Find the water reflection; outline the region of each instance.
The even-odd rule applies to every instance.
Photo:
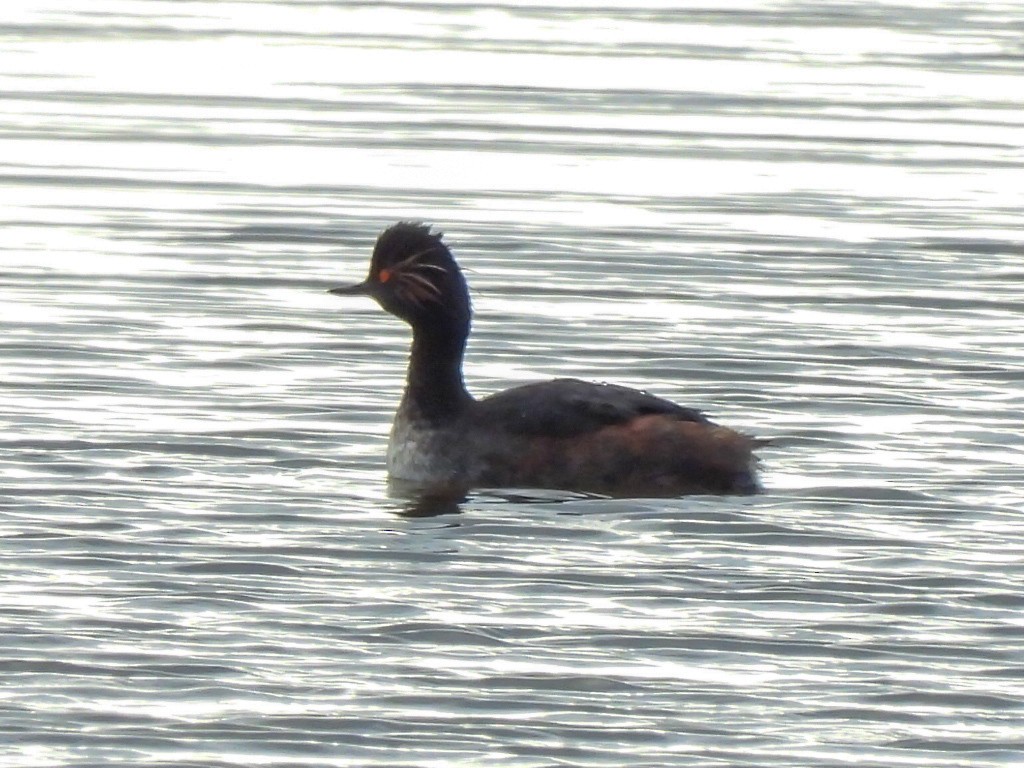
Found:
[[[514,505],[559,504],[591,499],[609,499],[607,496],[569,491],[534,489],[444,489],[432,488],[427,490],[420,484],[389,477],[388,482],[388,492],[391,497],[406,501],[399,514],[405,517],[428,517],[460,513],[467,504],[496,502]]]
[[[461,505],[469,499],[465,493],[422,492],[419,487],[393,480],[389,480],[389,490],[391,495],[404,500],[403,504],[398,514],[403,517],[413,518],[430,517],[462,513]]]

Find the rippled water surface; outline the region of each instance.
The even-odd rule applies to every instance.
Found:
[[[1019,3],[512,3],[120,2],[8,2],[0,26],[0,218],[0,471],[0,754],[4,766],[840,766],[997,766],[1024,762],[1024,546],[1022,542],[1024,383],[1024,144],[1024,10]],[[758,497],[608,500],[549,493],[478,493],[454,509],[419,509],[388,493],[383,464],[387,428],[403,382],[407,329],[363,299],[327,296],[325,288],[362,278],[376,233],[403,217],[436,222],[468,271],[477,311],[466,376],[476,394],[558,374],[620,382],[703,409],[719,421],[775,440],[762,454],[766,492]]]

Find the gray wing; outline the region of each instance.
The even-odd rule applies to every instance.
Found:
[[[510,432],[527,436],[572,437],[610,426],[624,423],[641,416],[662,414],[684,422],[711,423],[704,415],[695,409],[687,408],[639,390],[611,384],[585,382],[577,379],[557,379],[550,381],[524,385],[507,390],[479,401],[476,415],[493,427],[502,427]]]

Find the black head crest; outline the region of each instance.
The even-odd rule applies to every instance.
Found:
[[[468,293],[464,279],[458,266],[439,232],[432,232],[429,225],[417,222],[399,222],[385,229],[378,238],[374,248],[368,277],[365,284],[371,294],[390,312],[416,325],[442,324],[447,325],[454,321],[459,325],[468,325],[470,312]]]

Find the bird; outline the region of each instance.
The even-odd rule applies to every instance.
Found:
[[[400,486],[434,494],[461,494],[477,489],[551,489],[614,497],[669,497],[696,494],[752,494],[761,491],[755,449],[765,441],[715,423],[697,409],[685,407],[640,390],[613,384],[562,378],[520,385],[477,400],[464,383],[463,362],[473,314],[466,279],[441,234],[422,222],[401,221],[384,229],[374,245],[367,278],[358,284],[332,288],[327,292],[341,296],[367,296],[412,328],[412,339],[405,386],[390,432],[386,459],[389,478]]]

